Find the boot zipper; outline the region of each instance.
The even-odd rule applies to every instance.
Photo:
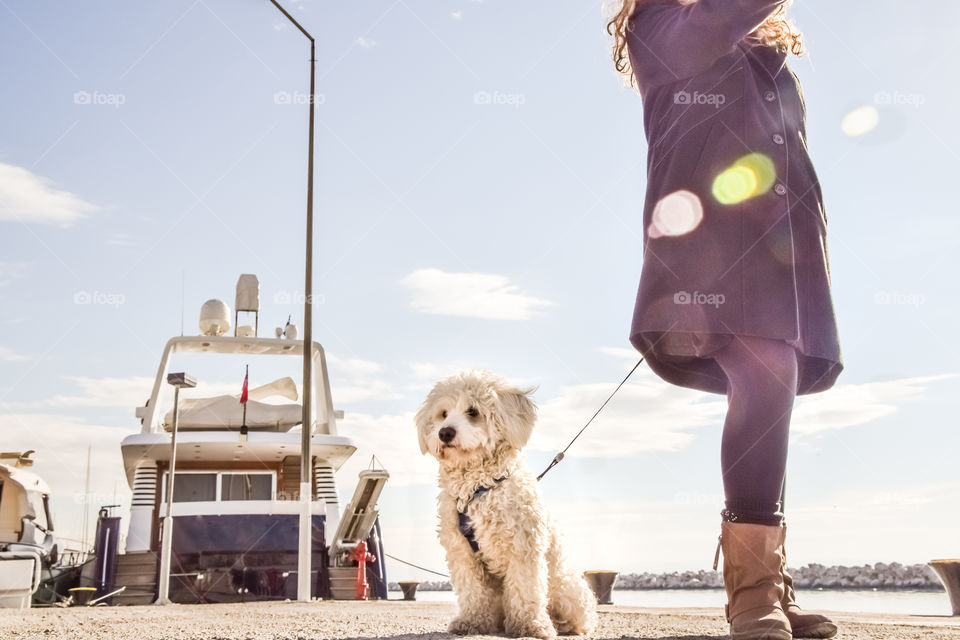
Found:
[[[717,572],[721,550],[722,538],[722,532],[718,537],[718,541],[716,549],[714,561],[713,566],[713,570]]]

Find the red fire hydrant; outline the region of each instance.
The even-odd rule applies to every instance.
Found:
[[[369,588],[367,580],[366,563],[375,561],[376,557],[367,551],[367,546],[365,541],[360,541],[350,556],[350,560],[357,562],[356,591],[356,599],[361,600],[366,600],[368,596]]]

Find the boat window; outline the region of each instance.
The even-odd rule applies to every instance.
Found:
[[[178,472],[175,476],[173,502],[187,502],[216,501],[217,473],[186,473],[182,474]]]
[[[221,478],[221,500],[270,500],[272,496],[272,474],[230,473],[222,473]]]
[[[49,495],[44,494],[43,497],[43,507],[45,519],[44,525],[47,530],[52,531],[54,530],[54,527],[50,510],[49,499]]]

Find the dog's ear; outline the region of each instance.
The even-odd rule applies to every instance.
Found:
[[[504,435],[507,442],[515,449],[522,449],[530,438],[536,419],[536,406],[529,396],[533,393],[535,389],[522,390],[518,389],[506,389],[498,393],[504,414]]]
[[[426,434],[429,424],[431,412],[430,409],[430,400],[429,397],[420,408],[416,414],[414,420],[417,431],[420,448],[422,454],[428,454],[428,448],[426,438]]]

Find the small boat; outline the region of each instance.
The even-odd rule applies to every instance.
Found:
[[[64,551],[56,541],[50,509],[50,488],[36,473],[29,470],[33,463],[31,450],[23,453],[16,452],[0,453],[0,608],[27,608],[31,606],[48,605],[68,601],[70,590],[78,585],[83,566],[91,561],[85,551]]]
[[[380,468],[362,472],[352,501],[341,513],[335,472],[356,452],[355,443],[337,432],[337,421],[343,414],[334,409],[323,346],[313,343],[311,389],[297,389],[305,346],[290,321],[271,338],[259,337],[259,279],[249,274],[239,277],[234,315],[221,300],[211,300],[202,305],[199,336],[172,337],[164,348],[149,400],[136,410],[141,422],[140,432],[123,438],[121,452],[132,497],[125,546],[98,586],[101,593],[119,592],[108,600],[114,604],[145,604],[157,601],[160,581],[162,528],[165,521],[174,424],[177,429],[172,498],[172,547],[169,578],[169,601],[180,603],[214,603],[297,598],[298,542],[300,515],[302,408],[297,396],[311,393],[311,495],[309,499],[312,524],[311,598],[357,598],[357,548],[363,544],[376,558],[365,566],[370,598],[387,598],[381,534],[376,503],[389,474]],[[195,388],[182,388],[176,413],[169,374],[184,370],[198,381]],[[119,527],[119,519],[102,518],[97,531]],[[241,313],[254,313],[253,325],[236,326]],[[248,386],[248,380],[262,379],[263,384]]]

